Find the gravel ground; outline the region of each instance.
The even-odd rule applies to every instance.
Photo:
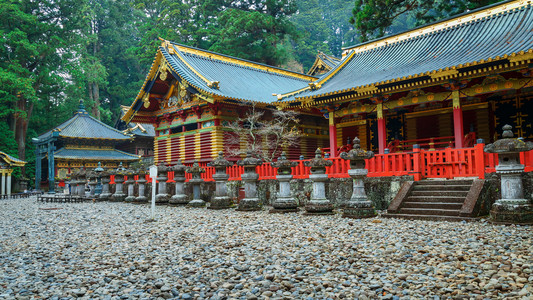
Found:
[[[531,226],[495,226],[485,222],[457,223],[384,219],[351,220],[333,216],[304,216],[300,214],[269,214],[265,211],[255,212],[217,211],[179,207],[157,207],[157,222],[148,222],[149,206],[120,203],[39,203],[34,198],[25,200],[4,200],[0,202],[0,299],[68,298],[105,299],[169,298],[186,299],[357,299],[443,299],[448,298],[485,299],[504,298],[533,299],[533,248]]]

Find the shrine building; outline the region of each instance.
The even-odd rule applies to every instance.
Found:
[[[116,168],[121,162],[126,167],[131,163],[141,160],[139,156],[116,149],[117,145],[133,142],[133,135],[120,131],[105,124],[89,115],[82,102],[72,118],[34,139],[33,142],[36,146],[36,174],[35,185],[38,190],[43,185],[49,184],[48,191],[53,192],[57,181],[62,182],[73,172],[83,167],[88,168],[96,168],[100,161],[103,167]]]
[[[335,59],[320,53],[308,75],[252,62],[163,40],[157,52],[151,69],[138,95],[122,119],[126,123],[133,122],[154,124],[155,130],[154,153],[156,162],[181,159],[185,162],[213,160],[218,151],[225,150],[226,137],[230,134],[226,124],[243,115],[252,104],[264,110],[274,109],[293,110],[300,113],[302,138],[299,146],[289,150],[290,159],[297,159],[300,154],[310,158],[317,147],[325,149],[335,158],[340,151],[350,149],[350,140],[358,136],[363,147],[381,154],[412,151],[414,143],[427,150],[473,147],[478,138],[490,143],[499,138],[503,124],[513,125],[515,134],[527,140],[533,140],[533,10],[530,1],[518,0],[499,3],[407,31],[343,49],[343,59]]]

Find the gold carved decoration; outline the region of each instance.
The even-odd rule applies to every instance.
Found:
[[[144,104],[143,104],[145,108],[148,108],[150,106],[149,95],[148,93],[144,95],[142,100]]]

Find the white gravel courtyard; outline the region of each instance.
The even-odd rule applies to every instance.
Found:
[[[496,226],[486,222],[460,223],[382,219],[351,220],[333,216],[304,216],[300,214],[270,214],[266,211],[257,212],[217,211],[194,208],[157,206],[157,222],[147,222],[150,206],[108,202],[86,203],[38,203],[35,198],[21,200],[0,200],[0,299],[64,299],[80,297],[87,299],[315,299],[448,299],[533,299],[533,235],[531,226]]]

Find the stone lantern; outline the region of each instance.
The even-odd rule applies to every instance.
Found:
[[[193,188],[193,200],[188,203],[189,206],[196,207],[202,207],[206,205],[205,201],[201,199],[200,194],[200,185],[205,181],[201,178],[201,174],[206,172],[206,170],[200,167],[198,162],[199,161],[195,160],[192,167],[188,167],[185,171],[193,176],[189,181]]]
[[[79,171],[78,174],[78,184],[77,186],[78,190],[77,194],[81,197],[85,197],[85,185],[87,182],[87,172],[83,166]]]
[[[271,213],[282,212],[298,212],[298,205],[295,199],[291,194],[290,183],[291,178],[292,180],[292,167],[298,166],[298,162],[294,162],[287,159],[285,152],[282,152],[280,158],[278,158],[277,162],[271,162],[272,167],[277,168],[277,174],[276,178],[279,182],[279,192],[277,196],[272,205],[274,208],[270,210]]]
[[[244,211],[254,211],[261,210],[262,205],[258,197],[257,188],[257,183],[259,176],[256,171],[256,167],[262,164],[263,162],[261,159],[252,157],[252,152],[248,150],[246,158],[237,162],[237,165],[244,167],[244,174],[241,175],[241,177],[244,182],[245,198],[240,201],[237,210]]]
[[[304,166],[311,167],[311,173],[309,177],[313,182],[313,187],[310,201],[305,205],[306,214],[333,214],[333,206],[331,202],[325,197],[325,183],[328,179],[328,175],[326,173],[326,167],[333,165],[332,161],[325,160],[322,156],[322,153],[320,149],[315,150],[315,158],[304,162]]]
[[[343,208],[343,217],[354,218],[364,218],[376,216],[376,212],[372,202],[368,200],[364,187],[364,179],[369,172],[365,168],[365,160],[374,157],[374,153],[371,151],[367,151],[360,148],[360,141],[356,136],[353,141],[353,149],[348,152],[342,152],[340,155],[341,158],[350,161],[350,170],[348,170],[348,174],[353,178],[353,192],[351,198],[344,203]]]
[[[95,196],[95,190],[97,183],[97,177],[95,172],[93,171],[88,171],[87,174],[88,183],[90,190],[90,196],[93,197]]]
[[[110,200],[111,195],[110,190],[110,186],[109,186],[111,179],[110,181],[110,177],[114,172],[110,170],[105,170],[100,173],[102,185],[102,191],[99,197],[100,200],[105,201]]]
[[[146,184],[147,182],[145,176],[147,174],[146,169],[144,165],[141,165],[137,171],[139,178],[137,181],[138,187],[138,195],[135,199],[134,201],[138,203],[140,203],[147,202],[148,198],[145,195]]]
[[[135,173],[133,170],[129,169],[128,168],[125,172],[126,177],[127,175],[127,179],[125,182],[126,186],[127,184],[127,189],[128,195],[125,199],[126,202],[133,202],[135,199],[134,191],[135,179],[134,180]]]
[[[230,208],[232,204],[230,198],[227,194],[227,183],[229,176],[226,171],[227,167],[231,166],[233,164],[227,160],[223,157],[223,153],[224,152],[220,151],[217,158],[209,164],[215,168],[215,174],[212,176],[216,183],[216,187],[215,196],[210,204],[209,209],[223,209]]]
[[[157,193],[155,201],[158,204],[162,204],[167,203],[169,199],[169,195],[167,193],[166,187],[166,183],[168,179],[168,173],[169,169],[165,162],[161,161],[158,166],[157,168],[158,172],[158,177],[156,178],[158,182],[158,186]],[[156,187],[151,187],[154,188]]]
[[[70,183],[71,195],[74,196],[78,196],[78,185],[79,187],[78,178],[78,174],[80,170],[74,170],[70,175]]]
[[[496,166],[496,172],[501,175],[501,199],[496,200],[492,207],[490,214],[493,221],[497,223],[533,223],[533,205],[524,196],[522,181],[522,174],[524,171],[524,165],[520,164],[520,152],[528,151],[533,149],[533,143],[529,142],[527,143],[520,139],[513,138],[512,126],[506,124],[503,129],[502,139],[498,140],[492,144],[485,145],[484,151],[488,153],[497,153],[499,162],[498,166]]]
[[[101,183],[102,177],[102,173],[104,170],[101,166],[101,162],[98,162],[98,164],[97,168],[94,169],[94,171],[96,175],[96,182],[95,191],[95,195],[99,197],[102,192],[102,181]]]
[[[188,204],[188,197],[184,193],[184,184],[186,180],[185,174],[186,166],[182,164],[181,160],[177,160],[179,161],[170,169],[174,172],[175,190],[175,194],[170,198],[169,203],[173,205]]]
[[[126,171],[121,162],[119,166],[117,169],[114,173],[115,177],[115,193],[111,196],[113,201],[124,201],[124,200],[126,196],[123,191],[123,187],[125,171]]]

